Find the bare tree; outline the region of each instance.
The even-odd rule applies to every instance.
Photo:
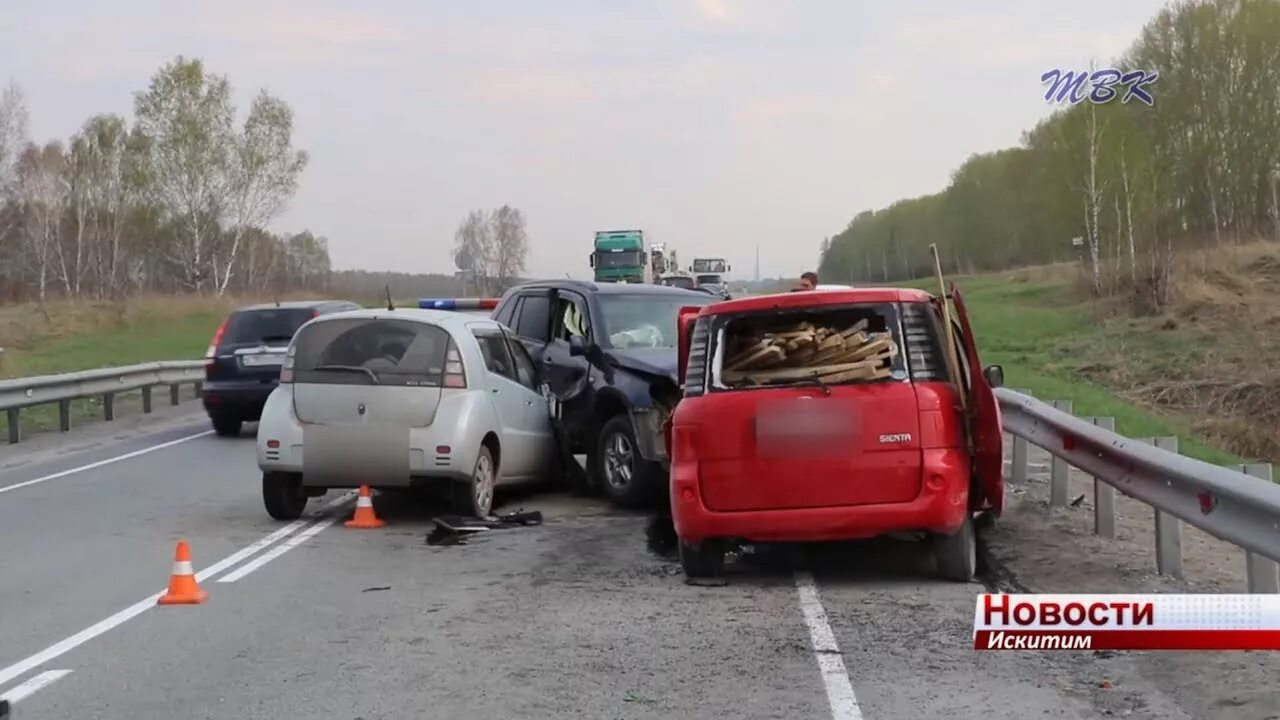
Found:
[[[528,238],[524,216],[520,210],[504,205],[493,212],[491,217],[493,242],[496,255],[493,274],[498,286],[495,290],[501,292],[520,276],[526,266],[528,251]]]
[[[489,221],[488,214],[482,210],[472,210],[459,226],[455,234],[455,255],[463,259],[474,277],[478,293],[486,295],[491,293],[497,260],[497,249],[492,226]]]
[[[30,144],[17,161],[15,194],[20,204],[23,221],[24,255],[36,279],[38,299],[43,302],[47,299],[50,270],[56,254],[59,241],[62,215],[66,206],[66,186],[63,178],[65,159],[61,145],[55,142],[40,148]]]
[[[242,134],[236,138],[228,185],[229,195],[224,223],[231,236],[230,247],[220,261],[223,267],[217,290],[220,295],[225,293],[244,234],[251,228],[264,226],[274,219],[297,190],[299,176],[308,162],[307,153],[292,148],[292,110],[287,104],[262,91],[254,100]]]

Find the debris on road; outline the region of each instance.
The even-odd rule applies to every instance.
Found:
[[[362,590],[363,593],[390,590],[392,586],[380,586],[378,587],[372,587],[366,588]]]
[[[540,511],[515,511],[488,518],[470,517],[454,515],[439,516],[435,519],[436,527],[426,538],[426,545],[450,545],[463,544],[469,535],[490,530],[526,526],[540,525],[544,521]]]

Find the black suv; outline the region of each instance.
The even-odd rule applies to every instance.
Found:
[[[679,397],[677,374],[677,315],[681,307],[707,305],[721,299],[703,292],[649,284],[596,283],[567,280],[525,283],[505,292],[492,317],[515,331],[541,369],[562,428],[575,454],[587,454],[590,482],[618,505],[637,507],[659,500],[667,488],[667,456],[662,424]]]
[[[250,306],[238,309],[226,318],[216,331],[206,354],[206,379],[202,391],[203,404],[218,435],[237,436],[244,422],[258,420],[267,398],[277,385],[283,360],[295,332],[306,322],[319,315],[361,309],[361,305],[346,301],[325,300],[288,302]]]

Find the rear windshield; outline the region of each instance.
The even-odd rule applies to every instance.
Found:
[[[230,316],[221,342],[225,344],[276,343],[287,344],[302,325],[314,317],[314,311],[309,308],[271,308],[267,309],[237,311]]]
[[[299,334],[294,346],[293,368],[296,382],[303,383],[402,385],[440,387],[450,335],[438,327],[417,322],[393,319],[351,318],[318,322]]]
[[[697,278],[697,284],[722,284],[722,278],[718,275],[699,275]]]
[[[711,352],[708,382],[712,391],[736,390],[793,385],[839,385],[904,380],[907,376],[901,341],[897,309],[892,303],[831,306],[802,310],[772,311],[729,316],[719,319],[710,334]]]
[[[684,288],[685,289],[691,289],[695,286],[694,278],[682,276],[663,278],[661,284],[668,286]]]

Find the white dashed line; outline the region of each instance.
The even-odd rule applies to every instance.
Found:
[[[310,539],[335,523],[339,518],[333,517],[319,522],[260,556],[221,578],[216,582],[223,583],[230,583],[235,582],[252,572]]]
[[[0,699],[6,700],[15,705],[35,693],[72,672],[71,670],[62,669],[46,671],[15,687],[8,692],[0,695]]]
[[[823,680],[833,720],[862,720],[863,716],[859,706],[849,677],[812,575],[807,572],[796,572],[795,581],[799,596],[800,605],[810,636],[812,646]]]

